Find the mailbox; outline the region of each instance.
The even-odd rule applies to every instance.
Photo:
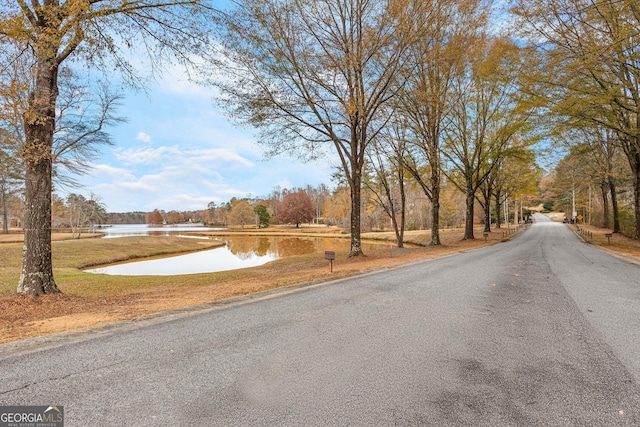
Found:
[[[325,259],[330,261],[330,271],[332,274],[333,270],[333,262],[335,259],[335,252],[333,251],[325,251]]]

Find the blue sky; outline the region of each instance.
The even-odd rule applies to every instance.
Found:
[[[240,128],[223,115],[213,104],[213,90],[190,83],[177,71],[164,75],[163,80],[149,86],[147,92],[127,93],[116,115],[128,118],[128,122],[110,130],[114,145],[102,147],[100,156],[92,163],[92,171],[80,178],[84,188],[59,189],[57,193],[64,198],[69,193],[79,193],[88,197],[90,192],[99,196],[109,212],[172,210],[180,211],[206,209],[209,202],[224,203],[234,197],[267,196],[276,185],[283,188],[302,187],[308,184],[313,186],[323,183],[332,186],[330,175],[334,171],[328,160],[305,164],[292,157],[279,157],[268,159],[263,158],[264,147],[257,144],[253,129]]]

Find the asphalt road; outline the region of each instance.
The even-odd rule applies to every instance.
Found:
[[[458,255],[355,278],[134,326],[120,328],[67,342],[62,339],[36,350],[15,350],[15,346],[0,346],[0,405],[64,405],[67,426],[344,426],[348,425],[479,426],[640,426],[640,267],[582,243],[567,227],[538,218],[538,222],[510,242]]]

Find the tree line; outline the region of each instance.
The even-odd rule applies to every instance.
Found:
[[[350,200],[348,187],[342,186],[331,188],[324,184],[312,187],[284,189],[277,186],[268,195],[257,197],[234,197],[225,203],[210,202],[206,209],[184,211],[156,209],[148,212],[109,212],[98,195],[92,193],[88,196],[72,193],[65,200],[54,193],[52,197],[52,231],[62,231],[76,229],[78,234],[87,230],[96,230],[105,225],[132,224],[165,225],[200,223],[213,227],[252,226],[263,228],[272,225],[283,225],[320,224],[348,229],[350,218]],[[367,213],[361,227],[366,231],[394,230],[393,221],[402,213],[389,209],[388,201],[380,194],[382,183],[375,174],[370,171],[365,174],[362,211]],[[404,230],[427,230],[431,228],[431,205],[417,184],[407,177],[403,196],[406,202]],[[464,195],[452,184],[444,184],[439,228],[457,228],[464,226],[465,218]],[[14,228],[23,229],[24,200],[16,196],[3,213],[9,220],[5,223]],[[534,196],[529,196],[522,200],[515,199],[507,214],[501,214],[501,222],[508,219],[512,224],[524,220],[517,209],[523,202],[528,206],[543,202]],[[400,187],[397,182],[387,182],[391,192],[398,194]],[[492,211],[491,220],[498,229],[502,223],[496,223],[496,214]],[[476,214],[475,223],[484,222],[484,217]],[[83,214],[72,220],[74,210]],[[402,238],[397,243],[402,246]]]
[[[316,187],[307,186],[303,188],[283,189],[277,186],[269,195],[257,197],[232,198],[229,202],[219,203],[211,202],[208,206],[208,215],[204,221],[209,225],[221,227],[238,226],[254,226],[258,228],[286,224],[298,225],[303,223],[335,226],[349,230],[351,201],[348,185],[338,185],[331,189],[323,184]],[[403,187],[396,181],[386,180],[377,175],[373,169],[365,168],[364,181],[361,211],[365,213],[361,226],[363,231],[395,231],[401,235],[404,230],[430,230],[432,226],[432,204],[425,196],[419,185],[408,174],[405,178]],[[485,223],[486,219],[484,211],[475,214],[474,223],[501,228],[505,223],[516,224],[523,221],[530,212],[529,207],[543,204],[536,192],[515,198],[508,203],[502,202],[500,212],[496,214],[495,205],[490,212],[489,222]],[[438,229],[455,228],[464,227],[466,218],[465,195],[452,183],[443,183]],[[383,194],[385,187],[394,198],[405,198],[404,211],[399,210],[399,206],[391,207],[388,200]],[[298,221],[287,211],[283,211],[284,206],[290,206],[299,216],[306,210],[304,218]],[[400,222],[399,217],[404,217],[402,231],[395,228]],[[539,179],[539,175],[533,174],[528,177],[535,183]],[[398,246],[402,248],[404,241],[402,237],[396,239]],[[296,202],[296,199],[309,200],[305,202]],[[265,213],[260,216],[256,210],[261,210]],[[476,207],[482,206],[476,199]]]
[[[274,190],[272,197],[254,199],[249,197],[245,198],[233,198],[228,202],[218,205],[214,201],[208,204],[208,222],[213,225],[218,225],[226,227],[232,225],[238,225],[243,228],[247,225],[253,225],[257,228],[264,228],[274,224],[292,224],[298,227],[304,223],[319,222],[318,211],[308,192],[301,189],[285,190],[281,192],[279,188]],[[309,193],[315,190],[308,185]],[[324,185],[319,189],[327,189]]]

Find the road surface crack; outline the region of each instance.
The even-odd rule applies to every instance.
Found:
[[[119,362],[108,365],[104,365],[99,367],[77,371],[59,377],[55,377],[47,378],[42,380],[29,383],[23,385],[9,390],[0,391],[0,396],[7,395],[14,392],[27,389],[33,386],[41,383],[63,381],[69,378],[77,375],[82,374],[99,371],[100,370],[124,364],[129,362],[129,360],[125,360],[120,362]]]

